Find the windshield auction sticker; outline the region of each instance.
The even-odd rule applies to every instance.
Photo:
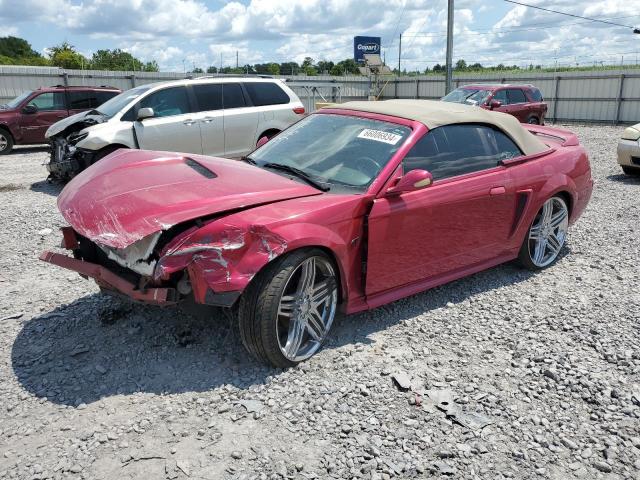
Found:
[[[358,134],[358,138],[362,138],[381,142],[386,143],[392,145],[396,145],[402,136],[397,134],[371,129],[365,129]]]

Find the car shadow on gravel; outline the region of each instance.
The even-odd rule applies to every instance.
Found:
[[[11,151],[10,155],[15,155],[30,154],[42,152],[46,152],[49,150],[49,146],[45,145],[39,146],[17,146]]]
[[[12,350],[12,365],[15,376],[23,387],[32,394],[58,404],[75,405],[94,402],[104,397],[137,393],[169,394],[207,391],[223,385],[231,385],[246,390],[252,385],[265,382],[267,377],[280,371],[258,364],[246,354],[228,318],[221,311],[213,311],[208,318],[193,315],[181,309],[115,303],[108,295],[93,294],[34,317],[26,321],[14,342]]]
[[[207,317],[191,314],[183,309],[119,303],[105,295],[94,294],[27,320],[13,344],[12,361],[13,370],[19,382],[30,393],[55,403],[76,406],[81,403],[91,403],[105,397],[138,393],[170,394],[208,391],[226,385],[245,390],[268,381],[268,377],[278,375],[282,370],[264,366],[255,361],[246,353],[228,317],[216,310]],[[349,345],[371,343],[370,335],[386,329],[407,319],[462,301],[479,294],[525,281],[535,274],[509,263],[456,281],[367,312],[343,318],[337,322],[324,348],[331,349]]]
[[[54,196],[58,196],[64,187],[64,184],[57,183],[48,181],[47,179],[42,181],[31,183],[30,190],[35,192],[48,194]]]
[[[632,184],[636,185],[640,184],[640,175],[615,174],[613,174],[606,177],[609,180],[616,182],[627,184]]]
[[[334,331],[325,348],[338,347],[342,345],[358,343],[365,344],[371,343],[370,335],[417,316],[427,315],[424,322],[428,325],[428,313],[434,310],[446,307],[450,304],[456,304],[480,294],[526,281],[537,273],[519,267],[515,262],[510,262],[417,294],[367,312],[344,318],[334,327]],[[571,251],[566,246],[559,257],[559,261]]]

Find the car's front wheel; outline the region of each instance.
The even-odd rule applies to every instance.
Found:
[[[338,302],[338,281],[335,267],[331,259],[319,249],[310,249],[292,252],[271,264],[254,279],[241,298],[238,313],[239,330],[243,344],[252,355],[262,362],[281,368],[293,366],[309,358],[319,350],[328,334],[336,314]]]
[[[527,123],[529,124],[538,125],[540,124],[540,122],[539,118],[533,115],[527,119]]]
[[[12,137],[9,133],[4,130],[0,129],[0,155],[8,154],[13,150],[14,142]]]
[[[519,253],[519,261],[525,267],[532,270],[539,270],[549,266],[556,261],[560,252],[565,244],[568,230],[569,213],[566,201],[560,196],[554,196],[545,201],[530,226]]]

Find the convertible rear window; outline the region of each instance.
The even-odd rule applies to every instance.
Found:
[[[382,169],[402,145],[411,131],[408,127],[388,122],[352,116],[329,114],[317,114],[307,117],[281,133],[251,154],[250,158],[260,166],[270,163],[277,163],[298,169],[319,182],[363,190],[375,179]]]
[[[458,124],[439,127],[432,130],[419,140],[403,160],[403,166],[405,173],[411,170],[420,169],[429,171],[433,175],[434,181],[497,167],[501,161],[521,156],[522,152],[512,140],[500,130],[485,125],[471,124]]]

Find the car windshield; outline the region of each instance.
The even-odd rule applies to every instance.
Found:
[[[143,85],[126,91],[112,98],[98,107],[96,110],[100,113],[109,118],[113,117],[117,113],[126,107],[132,101],[151,88],[152,88],[152,85]]]
[[[18,96],[4,105],[6,105],[5,109],[6,108],[12,109],[16,108],[26,99],[34,92],[31,91],[27,91]]]
[[[457,88],[441,99],[444,101],[456,103],[464,103],[476,105],[483,104],[491,93],[490,90],[465,88]]]
[[[271,168],[276,164],[294,168],[319,183],[363,191],[370,184],[405,141],[411,130],[407,127],[388,122],[352,116],[331,114],[314,114],[295,124],[252,153],[248,159],[262,167]]]

